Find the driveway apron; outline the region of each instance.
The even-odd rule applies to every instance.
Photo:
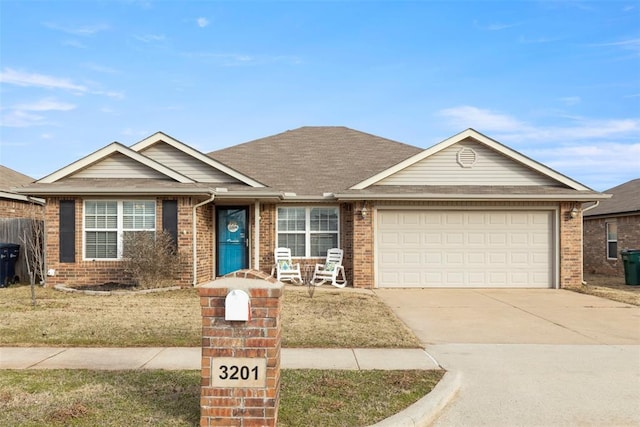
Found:
[[[442,413],[434,425],[445,426],[640,426],[640,307],[564,290],[448,289],[381,289],[374,291],[418,337],[427,351],[444,369],[461,372],[463,381],[458,396]]]

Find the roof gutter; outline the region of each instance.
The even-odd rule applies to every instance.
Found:
[[[336,194],[336,199],[340,201],[373,200],[388,200],[411,201],[475,201],[514,200],[545,201],[594,201],[594,199],[607,199],[611,195],[599,195],[591,194],[587,195],[553,194],[548,195],[534,194],[506,194],[502,195],[490,194],[485,195],[471,194],[446,194],[425,193],[421,194]]]
[[[585,208],[582,209],[582,213],[584,217],[584,213],[599,206],[600,202],[599,200],[596,200],[594,204]]]
[[[210,198],[204,201],[193,206],[192,211],[192,256],[193,274],[192,285],[195,287],[197,284],[197,239],[196,216],[196,209],[206,204],[211,203],[215,199],[215,195],[214,191],[210,191]]]

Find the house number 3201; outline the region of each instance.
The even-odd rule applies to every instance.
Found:
[[[211,375],[211,382],[214,387],[266,387],[266,359],[262,358],[244,358],[222,357],[220,358],[212,358]]]
[[[259,374],[258,366],[251,367],[243,365],[244,366],[230,365],[231,366],[224,365],[220,365],[219,367],[221,374],[220,372],[219,378],[222,380],[258,380],[258,372]]]

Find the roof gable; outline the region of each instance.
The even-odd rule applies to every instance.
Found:
[[[306,196],[317,196],[344,190],[370,176],[388,168],[397,163],[421,151],[419,148],[345,127],[319,126],[306,126],[209,153],[210,156],[260,181],[274,189]]]
[[[119,143],[115,142],[37,181],[37,183],[53,183],[66,178],[77,177],[88,178],[133,178],[146,177],[170,179],[182,183],[191,183],[195,181],[157,162],[130,149]]]
[[[240,182],[253,187],[264,187],[264,185],[250,177],[239,172],[197,150],[194,149],[170,136],[160,132],[156,133],[133,145],[131,149],[157,161],[199,182],[228,183]]]
[[[352,186],[352,190],[361,190],[373,185],[452,185],[484,185],[491,186],[510,185],[561,185],[575,190],[591,191],[589,188],[521,154],[499,143],[472,129],[468,129]]]

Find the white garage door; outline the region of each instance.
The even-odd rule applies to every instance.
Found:
[[[506,287],[547,288],[553,285],[553,211],[457,211],[379,210],[377,225],[377,283],[379,287]]]

